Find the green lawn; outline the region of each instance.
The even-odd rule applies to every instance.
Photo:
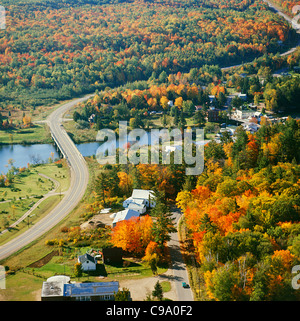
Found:
[[[37,173],[41,173],[50,177],[54,179],[59,182],[60,186],[56,191],[57,192],[63,192],[68,190],[70,182],[69,168],[66,165],[60,168],[54,163],[51,164],[47,164],[39,165],[33,168],[33,170]]]
[[[30,170],[29,174],[26,172],[18,174],[15,178],[12,185],[8,187],[0,187],[0,198],[3,198],[5,200],[12,200],[27,197],[32,197],[38,195],[43,195],[47,193],[54,188],[54,183],[50,180],[41,176],[34,170]]]
[[[30,218],[26,219],[16,226],[18,227],[12,229],[8,232],[0,236],[0,244],[7,242],[21,233],[28,228],[28,224],[32,225],[47,214],[60,202],[61,198],[59,195],[55,195],[46,199],[30,214]],[[14,217],[16,218],[13,218],[12,210],[7,203],[1,203],[1,212],[2,210],[2,205],[8,206],[9,214],[1,214],[0,223],[0,230],[4,230],[4,223],[8,221],[9,225],[16,221],[20,217],[31,207],[38,201],[34,198],[35,199],[24,200],[16,202],[16,207]],[[22,202],[25,205],[17,205]],[[27,209],[25,206],[29,202]]]
[[[26,143],[24,144],[35,143],[51,143],[52,141],[47,125],[35,125],[35,126],[31,128],[17,129],[4,130],[0,130],[0,143],[3,144],[19,144]]]
[[[25,197],[32,197],[38,195],[42,195],[46,194],[55,187],[54,183],[50,180],[46,178],[39,175],[39,173],[46,175],[51,178],[56,180],[60,183],[61,187],[61,193],[67,190],[69,186],[69,169],[65,166],[58,168],[56,163],[40,165],[31,168],[29,172],[24,172],[17,175],[14,179],[12,186],[8,187],[0,187],[0,199],[6,200],[10,200],[17,199]],[[58,188],[57,192],[60,192],[60,188]]]
[[[91,128],[82,129],[78,129],[77,126],[76,122],[72,121],[68,121],[63,123],[64,128],[65,128],[72,140],[76,143],[95,142],[96,140],[97,132],[95,129]]]
[[[41,296],[41,291],[42,287],[43,279],[34,275],[20,271],[15,274],[6,276],[6,289],[0,291],[0,301],[35,301],[40,300]]]
[[[23,215],[37,200],[36,198],[31,198],[33,199],[26,199],[18,200],[14,202],[2,203],[0,204],[1,208],[0,213],[0,231],[3,229],[7,222],[10,225]]]

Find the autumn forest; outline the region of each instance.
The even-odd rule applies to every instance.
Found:
[[[81,218],[85,222],[105,208],[122,209],[122,202],[131,195],[133,189],[155,190],[157,205],[140,218],[121,222],[113,228],[108,227],[96,229],[92,232],[81,231],[79,226],[66,227],[61,230],[62,240],[47,240],[45,244],[49,248],[60,243],[71,247],[96,246],[120,246],[127,254],[148,263],[155,275],[159,263],[167,257],[167,242],[176,230],[171,218],[171,210],[177,208],[183,212],[180,229],[186,262],[192,261],[193,272],[189,274],[195,300],[230,301],[255,301],[300,300],[300,293],[291,287],[292,268],[300,263],[300,123],[299,119],[300,97],[300,48],[289,54],[279,55],[298,45],[299,36],[286,20],[268,7],[264,0],[160,0],[156,1],[138,0],[127,1],[117,0],[5,0],[7,28],[0,35],[0,130],[4,131],[16,126],[2,112],[8,115],[15,110],[23,112],[23,127],[32,126],[30,114],[41,106],[49,106],[88,94],[95,94],[89,99],[76,105],[65,128],[75,142],[79,131],[94,133],[103,128],[110,128],[117,133],[119,121],[127,121],[130,128],[175,128],[186,129],[205,128],[204,172],[197,176],[186,176],[185,171],[187,164],[123,164],[99,166],[94,157],[87,159],[92,177]],[[257,125],[256,131],[245,128],[242,121],[232,117],[233,112],[247,110],[254,105],[259,116],[251,117],[251,125]],[[292,9],[297,1],[272,1],[292,17]],[[208,112],[215,109],[219,111],[216,122],[208,120]],[[220,131],[235,125],[234,135]],[[2,175],[1,179],[4,183],[8,176]]]
[[[279,41],[288,44],[292,43],[295,35],[284,19],[269,10],[264,2],[251,0],[243,1],[168,1],[145,1],[115,1],[112,6],[109,1],[63,1],[58,3],[54,1],[24,1],[21,6],[12,1],[3,1],[8,3],[6,9],[7,31],[0,35],[0,79],[1,83],[0,98],[5,104],[13,101],[14,105],[24,108],[50,103],[109,87],[113,87],[137,80],[148,80],[154,72],[157,76],[164,71],[169,73],[187,72],[192,68],[215,64],[226,66],[249,61],[266,53],[281,51]]]

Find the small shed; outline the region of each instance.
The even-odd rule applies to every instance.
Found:
[[[111,248],[104,248],[102,249],[103,257],[103,263],[106,264],[122,264],[123,260],[123,249],[119,247],[115,247]]]

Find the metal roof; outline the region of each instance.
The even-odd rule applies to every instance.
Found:
[[[65,284],[64,287],[64,296],[74,297],[79,296],[87,296],[108,295],[112,295],[117,292],[118,292],[119,286],[119,282],[95,282],[91,283],[85,283]]]
[[[132,198],[135,199],[144,199],[148,200],[150,198],[148,197],[153,198],[155,197],[154,192],[155,191],[150,190],[134,189],[132,193]]]
[[[139,217],[140,215],[140,213],[134,210],[130,209],[125,209],[125,210],[118,212],[117,212],[113,221],[113,224],[124,220],[128,220],[133,217]]]

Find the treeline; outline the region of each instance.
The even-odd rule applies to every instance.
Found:
[[[95,97],[79,105],[73,117],[80,127],[90,128],[89,117],[94,114],[93,125],[97,131],[102,128],[118,129],[118,122],[122,120],[132,121],[135,127],[149,127],[152,123],[148,116],[151,112],[160,111],[174,117],[174,121],[165,125],[177,126],[182,118],[189,117],[195,112],[195,106],[200,106],[201,110],[195,113],[194,121],[196,126],[201,126],[205,124],[204,114],[210,105],[209,95],[215,95],[216,99],[214,103],[215,107],[224,107],[227,97],[232,90],[246,94],[248,102],[253,102],[257,105],[263,101],[266,110],[291,112],[300,107],[300,77],[295,74],[281,77],[273,77],[273,73],[280,68],[286,68],[290,71],[299,66],[299,51],[285,57],[277,55],[264,55],[253,62],[231,70],[222,71],[218,66],[211,66],[205,65],[200,68],[193,68],[187,73],[168,74],[164,71],[158,75],[154,74],[146,81],[133,82],[114,89],[108,89],[101,93],[97,92]],[[239,98],[239,103],[235,106],[235,101],[231,102],[231,107],[238,107],[244,102]],[[168,105],[171,100],[173,105]]]
[[[210,2],[187,1],[183,2],[164,1],[158,2],[144,2],[135,1],[121,3],[53,8],[35,3],[30,4],[30,11],[27,5],[10,5],[6,8],[7,30],[0,32],[0,96],[2,106],[13,104],[20,109],[43,104],[51,104],[59,100],[66,99],[86,93],[126,84],[138,80],[147,80],[155,73],[157,78],[162,72],[175,74],[179,72],[186,73],[192,68],[198,68],[206,64],[229,65],[253,59],[267,52],[275,52],[283,50],[278,41],[292,40],[290,27],[280,17],[268,10],[265,4],[249,1],[243,2],[243,12],[238,1]]]

